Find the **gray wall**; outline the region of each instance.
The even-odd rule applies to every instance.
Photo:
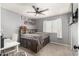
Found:
[[[17,30],[21,22],[21,16],[15,13],[2,8],[1,11],[1,21],[2,19],[1,23],[1,27],[2,31],[5,35],[7,37],[11,37],[14,32],[17,32]],[[50,36],[51,42],[54,42],[66,44],[70,44],[70,40],[68,38],[68,21],[70,17],[70,13],[66,14],[54,16],[49,17],[45,18],[37,19],[36,21],[36,25],[39,32],[43,32],[43,21],[46,20],[54,20],[58,18],[62,18],[63,25],[62,23],[63,27],[62,28],[63,33],[61,34],[63,34],[63,38],[59,39],[58,39],[56,35],[58,34],[54,33],[50,33]]]
[[[70,18],[71,13],[67,13],[67,14],[58,15],[56,16],[52,16],[50,17],[37,19],[36,23],[37,21],[37,28],[39,32],[43,32],[43,21],[46,20],[54,20],[58,18],[61,18],[62,20],[62,37],[64,38],[57,38],[57,34],[55,33],[50,33],[50,41],[53,42],[65,44],[70,44],[70,39],[67,38],[69,38],[68,29],[68,21]]]
[[[21,21],[21,15],[15,13],[10,11],[3,8],[1,8],[1,30],[5,37],[11,37],[13,33],[17,32],[19,30],[17,30],[20,25]]]

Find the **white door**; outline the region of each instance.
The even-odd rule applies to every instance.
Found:
[[[76,23],[72,23],[74,24],[70,25],[70,35],[71,43],[72,47],[71,45],[72,49],[72,53],[74,56],[78,56],[79,54],[79,48],[78,50],[79,44],[79,36],[78,38],[79,30],[78,32],[79,26],[79,21]],[[76,12],[74,11],[78,8],[78,4],[77,3],[73,3],[73,12]],[[72,19],[75,20],[77,19]],[[74,47],[75,47],[75,48],[74,49]]]
[[[79,44],[79,3],[78,5],[78,46]],[[78,57],[79,55],[79,49],[78,51]]]
[[[74,46],[78,46],[78,23],[74,23],[76,24],[72,24],[70,27],[71,32],[71,36],[72,48],[72,54],[75,56],[79,55],[78,54],[78,49],[74,49]]]
[[[0,49],[1,47],[1,3],[0,5]],[[0,53],[1,55],[1,50]]]

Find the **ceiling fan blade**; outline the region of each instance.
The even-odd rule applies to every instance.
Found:
[[[32,6],[35,11],[37,11],[36,7],[34,5]]]
[[[49,10],[47,9],[43,10],[38,12],[43,12]]]
[[[26,12],[29,13],[37,13],[35,12]]]

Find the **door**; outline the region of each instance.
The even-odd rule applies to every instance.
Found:
[[[71,36],[72,48],[72,54],[75,56],[79,55],[78,54],[78,49],[73,47],[77,47],[78,45],[78,23],[74,23],[76,24],[72,24],[70,28],[71,32]]]
[[[78,46],[79,44],[79,17],[78,19]],[[79,16],[79,3],[78,5],[78,18]],[[79,55],[79,49],[78,51],[78,57]]]
[[[78,47],[79,49],[79,44],[78,33],[79,25],[78,27],[79,23],[78,21],[75,21],[79,19],[77,18],[73,18],[72,16],[72,25],[70,25],[70,35],[71,43],[72,53],[74,56],[78,56],[79,54],[79,50]],[[73,3],[73,10],[72,8],[73,12],[74,14],[75,12],[78,7],[78,3]]]

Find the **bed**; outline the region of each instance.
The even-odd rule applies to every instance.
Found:
[[[25,48],[27,48],[36,53],[47,44],[48,44],[50,40],[49,39],[49,34],[48,33],[40,32],[36,32],[38,33],[30,34],[21,34],[20,43],[21,46]]]

